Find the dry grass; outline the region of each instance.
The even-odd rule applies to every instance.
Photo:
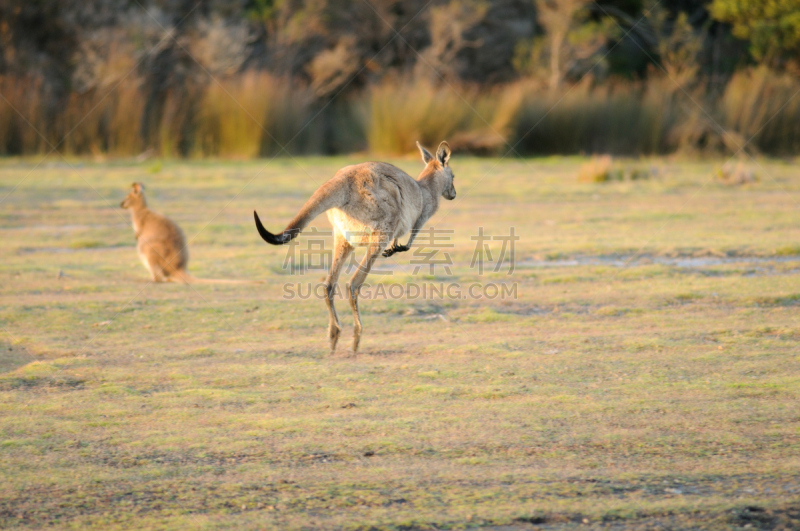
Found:
[[[269,227],[284,224],[316,186],[353,159],[317,159],[245,163],[83,164],[76,174],[69,167],[45,163],[0,206],[0,349],[0,444],[5,481],[0,486],[0,525],[5,527],[367,529],[437,529],[509,524],[524,530],[534,521],[569,530],[585,520],[596,527],[729,529],[749,523],[762,528],[796,527],[800,474],[797,403],[800,396],[798,211],[800,181],[791,165],[763,160],[763,179],[746,187],[728,187],[713,180],[717,164],[668,162],[661,180],[580,184],[574,179],[583,158],[503,162],[453,157],[459,195],[436,215],[435,226],[455,230],[452,277],[437,273],[434,282],[512,281],[518,283],[517,300],[364,300],[362,352],[327,354],[325,304],[316,300],[281,300],[284,281],[319,281],[318,270],[296,277],[281,271],[286,249],[264,246],[253,230],[250,211],[256,206]],[[264,287],[151,285],[135,253],[129,221],[117,204],[134,179],[147,182],[151,207],[168,214],[184,228],[191,245],[190,270],[197,276],[265,279]],[[517,227],[516,272],[479,274],[469,267],[478,223],[491,235]],[[28,174],[30,163],[6,161],[0,173],[1,197]],[[411,279],[411,252],[382,261],[393,265],[394,280]],[[413,173],[421,167],[417,159],[394,161]],[[338,303],[347,336],[351,322],[344,301]]]

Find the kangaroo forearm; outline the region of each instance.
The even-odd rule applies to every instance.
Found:
[[[410,247],[421,229],[422,229],[428,220],[430,216],[421,216],[415,223],[410,232],[409,240],[405,246],[406,248]]]
[[[399,240],[395,238],[390,246],[382,253],[384,257],[389,257],[397,253],[410,250],[410,247],[417,235],[419,231],[427,221],[428,217],[422,215],[415,223],[411,230],[408,242],[404,245],[399,244]]]

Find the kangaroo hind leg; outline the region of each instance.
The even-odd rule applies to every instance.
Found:
[[[342,268],[353,249],[353,247],[339,231],[334,231],[334,252],[333,261],[327,277],[325,281],[326,293],[326,303],[329,313],[329,326],[328,333],[330,341],[331,352],[334,352],[341,332],[341,326],[335,308],[334,298],[338,279]]]
[[[359,345],[362,329],[362,325],[358,305],[358,297],[359,291],[376,259],[380,256],[388,240],[374,240],[369,246],[367,252],[359,266],[357,271],[352,278],[349,290],[349,295],[350,303],[353,313],[354,321],[353,353],[357,351]]]

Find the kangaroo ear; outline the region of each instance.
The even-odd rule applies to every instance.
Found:
[[[138,182],[136,182],[132,184],[133,191],[137,193],[141,193],[144,189],[145,188],[143,184]]]
[[[434,156],[417,141],[416,144],[420,151],[422,156],[423,162],[427,165],[430,161],[434,159]]]
[[[436,157],[442,166],[446,166],[450,158],[451,154],[451,149],[449,145],[445,140],[439,146],[437,152]]]

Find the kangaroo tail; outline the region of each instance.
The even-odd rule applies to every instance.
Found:
[[[167,279],[172,282],[179,282],[187,284],[263,284],[264,281],[241,280],[235,279],[216,279],[198,278],[185,271],[177,271]]]
[[[339,193],[328,184],[319,188],[304,205],[292,221],[289,223],[284,231],[278,234],[274,234],[270,232],[264,227],[259,218],[258,214],[254,210],[254,217],[257,229],[262,238],[268,243],[275,245],[281,245],[287,243],[299,235],[302,230],[316,217],[329,209],[343,206],[344,202],[343,198],[343,194]]]

